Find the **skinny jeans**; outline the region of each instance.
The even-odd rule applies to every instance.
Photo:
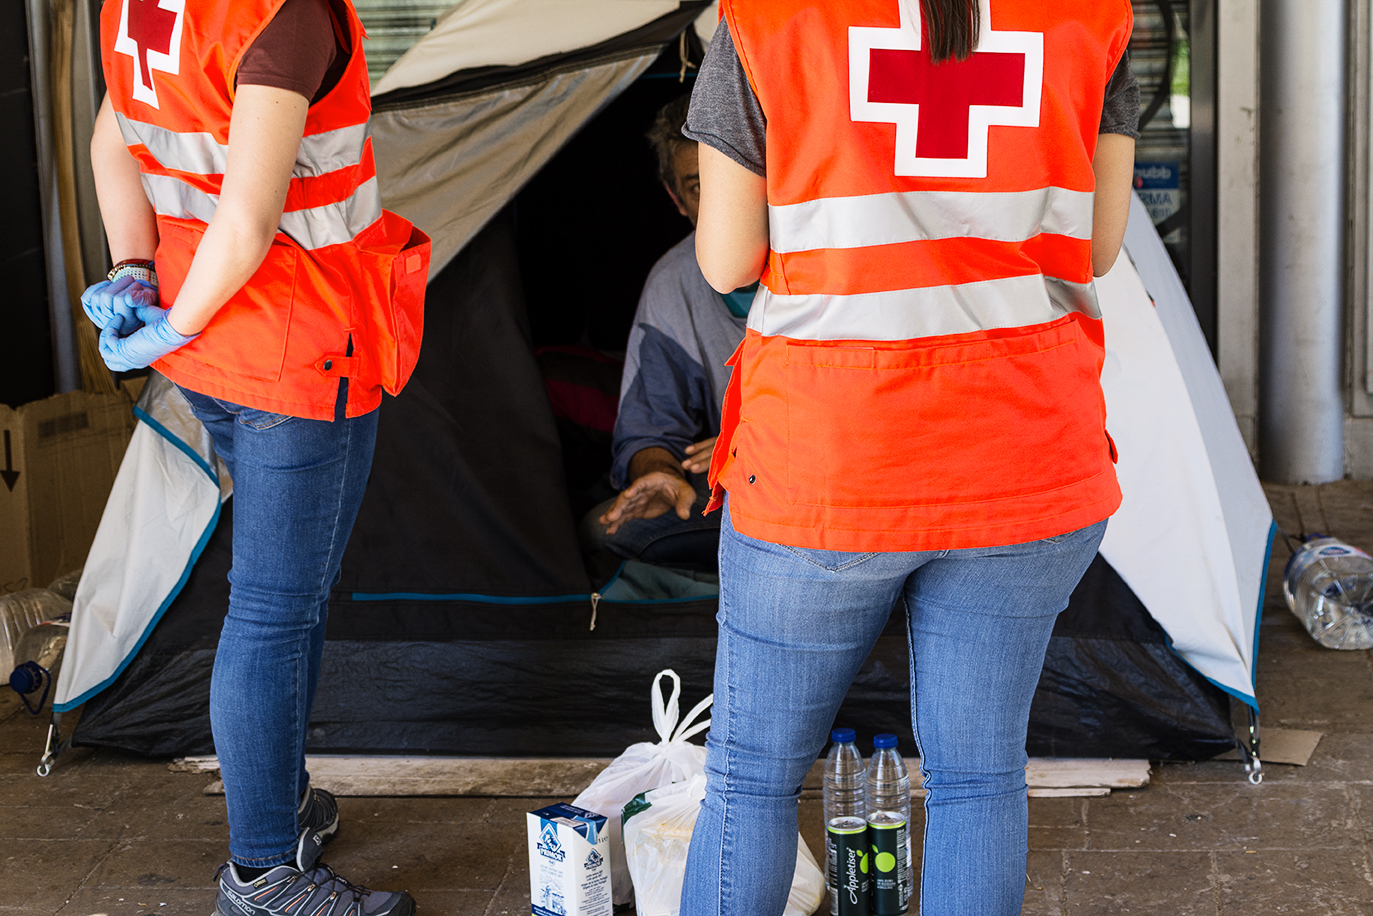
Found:
[[[248,867],[269,867],[293,862],[298,839],[297,806],[310,780],[304,762],[306,732],[317,683],[327,618],[329,590],[337,580],[344,549],[352,530],[371,466],[379,411],[350,419],[344,417],[347,387],[343,380],[333,422],[299,418],[249,408],[182,388],[196,415],[204,422],[233,479],[233,548],[229,604],[214,663],[210,701],[211,725],[226,795],[232,861]]]
[[[1015,916],[1020,913],[1025,885],[1028,824],[1025,744],[1030,707],[1054,623],[1098,549],[1107,522],[1039,541],[991,548],[918,552],[855,553],[786,546],[744,536],[733,529],[727,500],[721,527],[719,632],[711,729],[707,738],[707,793],[692,837],[682,895],[682,916],[782,916],[795,867],[800,785],[824,746],[848,688],[878,638],[898,597],[906,602],[913,721],[926,794],[923,866],[918,880],[921,916]]]

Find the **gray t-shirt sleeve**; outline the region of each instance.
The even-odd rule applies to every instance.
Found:
[[[766,118],[741,64],[726,21],[722,18],[704,58],[697,77],[683,134],[690,139],[705,143],[756,174],[765,175],[766,143]],[[1127,50],[1107,85],[1099,133],[1116,133],[1138,138],[1139,103],[1140,95],[1138,82],[1131,68]]]
[[[1106,88],[1099,134],[1113,133],[1139,138],[1138,124],[1140,116],[1140,90],[1138,81],[1132,70],[1128,50],[1123,55]]]
[[[749,84],[731,37],[726,20],[722,18],[702,62],[692,94],[688,115],[683,134],[689,138],[708,145],[759,176],[765,175],[766,119],[756,96]]]

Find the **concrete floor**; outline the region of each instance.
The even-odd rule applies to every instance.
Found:
[[[1163,914],[1167,916],[1238,914],[1373,914],[1373,659],[1368,652],[1337,652],[1318,648],[1283,604],[1278,580],[1288,552],[1280,543],[1274,551],[1260,645],[1258,692],[1267,726],[1324,730],[1325,736],[1307,767],[1269,765],[1262,786],[1249,785],[1238,762],[1155,766],[1150,786],[1101,798],[1032,798],[1026,914]],[[74,750],[46,780],[33,775],[45,727],[0,690],[0,916],[119,916],[155,912],[206,916],[213,908],[212,875],[226,854],[227,830],[223,798],[202,794],[210,776],[169,772],[166,764],[103,751]],[[552,801],[532,798],[346,798],[341,800],[342,828],[324,858],[352,881],[411,891],[425,914],[527,914],[529,906],[524,812]],[[1317,488],[1268,488],[1279,524],[1291,534],[1320,531],[1373,547],[1373,484],[1344,482]],[[821,850],[819,793],[802,799],[803,833],[813,852]]]

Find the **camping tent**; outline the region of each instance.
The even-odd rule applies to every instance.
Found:
[[[654,109],[678,92],[691,60],[699,60],[701,3],[591,0],[618,14],[559,22],[543,44],[528,40],[532,22],[572,4],[537,0],[466,0],[378,83],[373,132],[385,200],[436,238],[423,350],[409,388],[383,405],[374,469],[333,600],[309,748],[316,752],[607,755],[651,734],[648,719],[631,715],[654,672],[670,665],[701,695],[710,689],[715,637],[713,579],[629,563],[606,582],[592,579],[577,547],[565,447],[535,352],[536,344],[622,344],[634,295],[653,258],[684,232],[658,189],[640,137]],[[1032,712],[1032,754],[1204,759],[1234,746],[1229,693],[1252,705],[1255,634],[1272,519],[1180,281],[1142,207],[1135,203],[1124,257],[1100,286],[1109,350],[1103,378],[1125,500],[1095,561],[1058,622]],[[140,401],[140,423],[81,583],[55,711],[86,705],[74,740],[155,754],[210,752],[207,706],[210,667],[227,596],[231,512],[219,510],[231,487],[175,388],[154,380]],[[839,715],[862,733],[909,732],[905,638],[898,607]]]

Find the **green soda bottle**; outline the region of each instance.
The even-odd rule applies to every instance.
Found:
[[[872,911],[875,916],[902,916],[908,911],[912,888],[910,856],[910,780],[897,747],[897,737],[893,734],[882,734],[874,738],[874,754],[867,769],[867,821],[873,872]]]

